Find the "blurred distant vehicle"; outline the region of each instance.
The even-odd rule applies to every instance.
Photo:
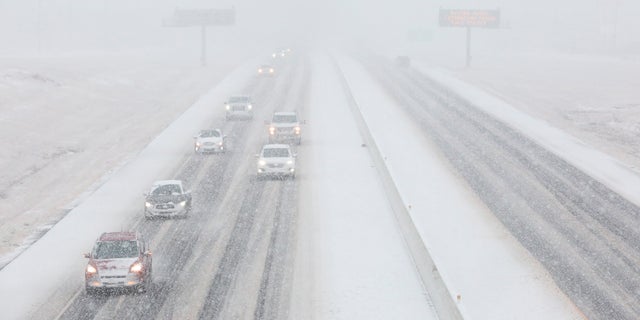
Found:
[[[253,118],[253,102],[249,96],[233,96],[225,103],[226,115],[226,119],[237,118]]]
[[[287,143],[294,142],[297,144],[301,144],[301,129],[297,114],[294,112],[275,112],[272,117],[268,131],[270,143]]]
[[[152,280],[152,261],[151,252],[147,246],[147,244],[140,234],[133,232],[113,232],[109,233],[104,233],[97,239],[91,252],[84,255],[89,259],[85,272],[85,289],[88,294],[92,294],[109,289],[115,288],[124,289],[130,289],[142,292],[147,290]]]
[[[271,76],[275,75],[275,69],[273,66],[264,64],[266,65],[261,65],[257,70],[258,74],[264,76]]]
[[[218,152],[222,153],[225,152],[226,148],[225,136],[220,129],[210,129],[206,130],[202,130],[193,138],[195,139],[194,146],[194,151],[199,153],[214,152]]]
[[[257,177],[261,178],[269,176],[276,177],[288,177],[295,178],[295,159],[296,155],[292,153],[290,145],[285,144],[268,144],[263,146],[261,152],[257,155],[258,159],[257,166]]]
[[[408,56],[404,56],[404,55],[402,56],[398,56],[395,58],[395,62],[396,66],[403,68],[409,68],[411,64],[410,58]]]
[[[272,55],[273,58],[283,58],[287,56],[291,53],[291,49],[289,48],[277,48]]]
[[[191,192],[184,189],[182,181],[178,180],[163,180],[155,182],[149,193],[145,195],[145,218],[150,219],[156,217],[169,217],[180,216],[186,218],[192,207],[192,199]]]

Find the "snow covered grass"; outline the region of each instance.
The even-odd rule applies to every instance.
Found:
[[[92,54],[88,55],[66,55],[47,57],[5,57],[0,63],[0,140],[0,208],[0,268],[12,259],[108,179],[112,173],[128,161],[164,128],[239,62],[239,58],[227,57],[224,62],[214,60],[212,66],[205,68],[187,61],[160,57]]]

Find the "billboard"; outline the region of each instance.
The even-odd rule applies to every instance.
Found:
[[[163,20],[163,26],[176,27],[207,26],[216,26],[235,25],[235,9],[176,9],[174,13],[173,17]]]
[[[492,28],[499,28],[500,24],[500,10],[462,10],[440,9],[439,18],[439,25],[442,27],[469,27]]]

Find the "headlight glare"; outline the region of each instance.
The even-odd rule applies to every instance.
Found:
[[[130,267],[130,271],[133,272],[138,272],[142,271],[143,267],[141,263],[140,262],[136,262]]]

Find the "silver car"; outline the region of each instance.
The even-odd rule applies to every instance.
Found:
[[[300,122],[298,119],[297,113],[293,112],[275,112],[269,125],[268,133],[269,135],[269,143],[289,143],[293,142],[297,144],[301,144],[301,131]]]
[[[253,110],[254,106],[252,100],[249,96],[231,96],[225,103],[225,107],[226,113],[225,115],[226,119],[241,118],[253,118]]]
[[[257,177],[261,178],[269,176],[272,177],[288,177],[295,178],[296,172],[296,155],[292,151],[290,146],[286,144],[268,144],[263,146],[262,150],[257,156],[258,159],[257,164]]]

